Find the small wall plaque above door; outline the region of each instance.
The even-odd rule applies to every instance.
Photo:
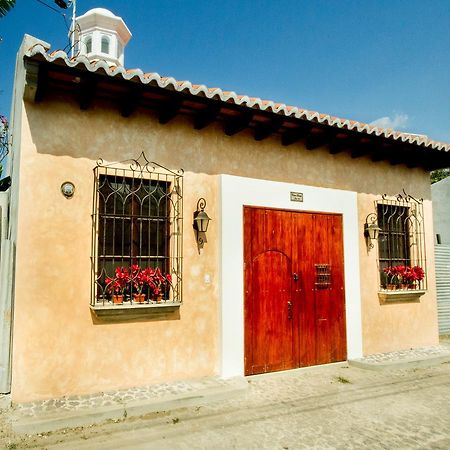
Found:
[[[296,202],[303,202],[303,193],[299,192],[290,192],[290,200]]]

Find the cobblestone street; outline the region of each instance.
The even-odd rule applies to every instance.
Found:
[[[2,440],[6,448],[91,449],[289,449],[315,448],[322,449],[450,449],[450,363],[428,368],[376,371],[366,370],[339,364],[249,378],[250,386],[248,392],[240,398],[190,408],[109,422],[99,425],[32,436],[19,437],[10,435]]]

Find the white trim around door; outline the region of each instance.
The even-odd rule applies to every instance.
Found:
[[[357,196],[355,192],[239,177],[221,174],[220,188],[221,193],[221,293],[220,314],[221,336],[220,344],[221,366],[220,374],[224,377],[244,376],[244,297],[243,274],[243,206],[252,206],[312,212],[339,213],[343,215],[345,288],[347,347],[347,359],[362,357],[362,336],[359,259],[359,235],[357,211]]]

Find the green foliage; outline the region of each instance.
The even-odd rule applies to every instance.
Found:
[[[15,5],[15,0],[0,0],[0,17],[4,17]]]
[[[431,184],[433,184],[446,178],[449,176],[450,176],[450,169],[439,169],[432,172],[431,172],[430,176],[431,180]]]

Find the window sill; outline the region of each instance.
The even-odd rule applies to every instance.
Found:
[[[178,313],[182,302],[168,302],[137,304],[116,304],[94,305],[90,305],[90,308],[93,313],[98,319],[117,320],[125,320],[146,319],[170,317],[174,313]]]
[[[379,299],[384,303],[392,303],[396,302],[400,303],[405,302],[419,302],[421,297],[426,293],[426,290],[416,290],[412,289],[410,290],[393,290],[395,291],[387,290],[383,290],[378,292]]]

